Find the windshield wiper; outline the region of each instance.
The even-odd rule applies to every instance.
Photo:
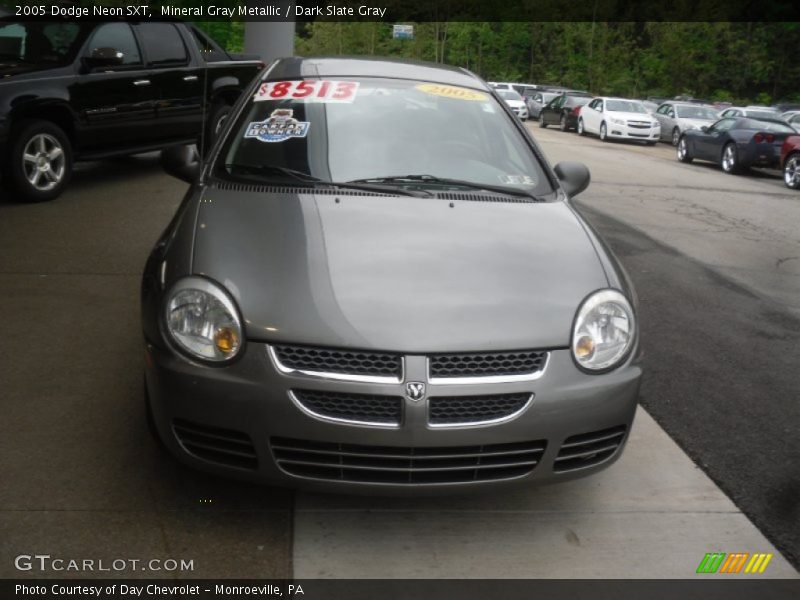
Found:
[[[390,176],[366,178],[352,181],[347,183],[411,184],[428,183],[437,185],[467,187],[468,188],[489,191],[509,195],[528,198],[531,202],[543,202],[544,200],[522,189],[510,187],[456,179],[441,178],[436,176],[424,174],[416,175]]]
[[[393,186],[368,184],[368,182],[335,182],[321,179],[301,171],[274,165],[259,165],[232,163],[223,165],[228,171],[237,170],[252,174],[262,175],[275,174],[284,175],[311,186],[326,186],[347,189],[352,189],[382,193],[395,193],[410,196],[431,196],[429,192],[420,192],[411,190],[399,189]]]

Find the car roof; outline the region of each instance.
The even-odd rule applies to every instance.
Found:
[[[595,98],[606,100],[617,100],[622,101],[639,102],[643,102],[640,100],[633,99],[618,97],[599,96]]]
[[[420,80],[450,85],[454,85],[490,91],[489,87],[475,75],[464,69],[430,62],[411,60],[402,60],[374,57],[345,57],[290,57],[280,59],[270,66],[265,76],[265,80],[287,80],[308,77],[375,77]]]

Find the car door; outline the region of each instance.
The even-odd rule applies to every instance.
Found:
[[[655,115],[661,126],[661,130],[660,139],[669,141],[672,137],[672,132],[675,125],[675,110],[673,104],[666,103],[660,106]]]
[[[141,22],[135,29],[142,46],[151,74],[150,79],[155,91],[155,113],[161,140],[180,140],[194,138],[199,138],[202,128],[203,108],[203,70],[195,60],[196,67],[191,59],[190,48],[194,41],[186,40],[175,23],[161,22]]]
[[[736,118],[725,118],[716,122],[704,132],[695,133],[694,155],[698,158],[715,162],[719,160],[722,150],[724,144],[728,138],[726,134],[732,128],[736,121]]]
[[[564,96],[560,96],[555,98],[548,103],[542,111],[541,118],[545,124],[553,124],[558,123],[560,114],[559,109],[565,98]]]
[[[598,102],[598,98],[587,103],[581,110],[579,120],[583,122],[584,131],[591,133],[594,133],[593,125],[594,121],[595,108]]]
[[[600,126],[603,119],[604,108],[605,104],[603,99],[595,99],[590,105],[594,106],[588,111],[588,122],[584,120],[584,126],[588,127],[588,131],[595,134],[599,134]],[[583,114],[583,109],[582,110],[582,116]]]
[[[145,67],[141,51],[129,24],[122,22],[102,23],[92,32],[81,53],[81,70],[70,90],[72,108],[78,116],[78,125],[76,129],[76,146],[79,153],[103,153],[123,149],[127,147],[147,144],[158,136],[154,121],[154,90],[146,83],[149,79],[149,72]],[[102,48],[115,50],[121,62],[117,65],[90,68],[86,59],[90,58],[93,52]]]

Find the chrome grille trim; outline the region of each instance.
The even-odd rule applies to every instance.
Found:
[[[429,427],[433,429],[460,428],[480,427],[501,424],[515,419],[524,413],[530,407],[534,400],[535,394],[531,393],[522,407],[510,414],[491,419],[443,423],[437,423],[431,422],[430,411],[430,401],[436,399],[432,397],[428,399],[428,418],[427,422]]]
[[[399,377],[387,376],[350,374],[346,373],[328,372],[293,368],[285,365],[281,362],[273,345],[267,345],[267,352],[273,364],[278,371],[285,375],[292,376],[302,376],[323,379],[341,381],[366,383],[389,384],[397,384],[403,382],[405,375],[405,357],[399,355],[400,365],[400,372]]]
[[[466,385],[489,384],[511,383],[535,381],[543,376],[550,361],[550,352],[546,352],[543,364],[538,370],[527,373],[508,375],[471,376],[459,377],[435,377],[431,376],[431,364],[430,357],[427,358],[427,370],[428,382],[432,385]]]
[[[299,399],[294,391],[290,390],[288,393],[289,397],[295,406],[305,414],[322,421],[346,425],[369,427],[377,427],[387,429],[397,429],[401,426],[402,416],[402,403],[401,406],[401,411],[397,422],[379,421],[372,421],[330,416],[315,411],[308,407]]]

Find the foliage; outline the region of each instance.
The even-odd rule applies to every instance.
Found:
[[[414,40],[392,40],[390,24],[361,22],[349,23],[318,21],[298,25],[296,51],[300,55],[365,54],[413,58],[446,63],[467,68],[488,80],[522,81],[563,85],[599,93],[637,97],[685,94],[714,100],[779,99],[796,97],[800,92],[800,62],[792,60],[800,43],[800,23],[676,22],[629,22],[615,23],[563,22],[429,22],[416,24]]]

